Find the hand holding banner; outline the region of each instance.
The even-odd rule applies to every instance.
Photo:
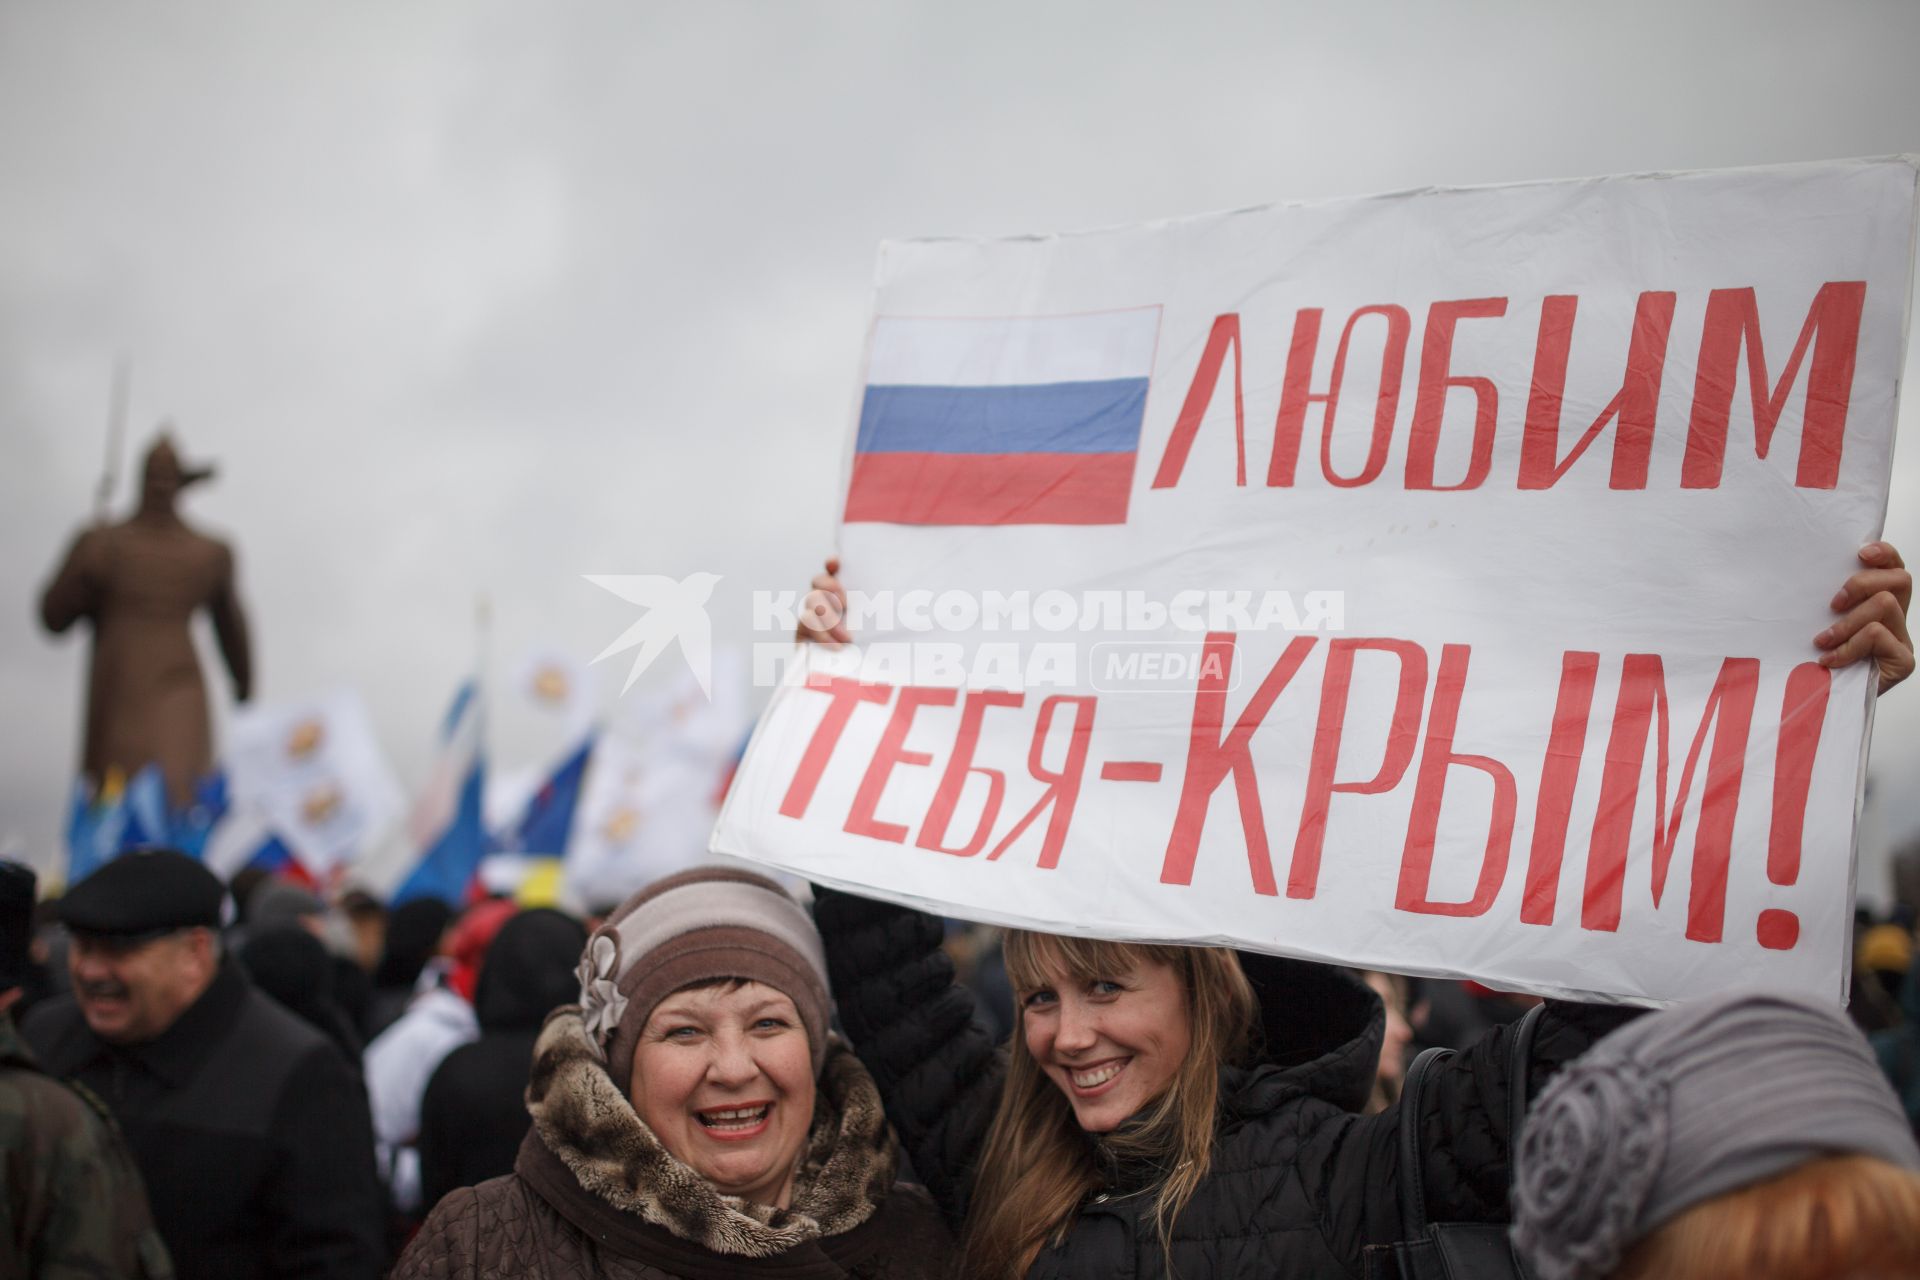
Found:
[[[1838,998],[1844,987],[1854,825],[1875,681],[1865,664],[1834,671],[1814,643],[1829,599],[1883,521],[1915,230],[1915,166],[1890,160],[1447,191],[1261,209],[1081,235],[885,245],[841,528],[856,651],[813,651],[767,710],[714,835],[714,849],[952,914],[1059,932],[1236,945],[1389,970],[1469,975],[1518,989],[1659,1001],[1751,982]]]

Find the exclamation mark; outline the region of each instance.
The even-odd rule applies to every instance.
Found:
[[[1790,672],[1784,694],[1776,760],[1767,867],[1769,881],[1786,887],[1797,883],[1802,861],[1802,838],[1812,772],[1830,690],[1831,672],[1817,663],[1803,663]],[[1798,941],[1800,922],[1795,912],[1770,907],[1760,912],[1756,927],[1757,940],[1765,949],[1790,950]]]

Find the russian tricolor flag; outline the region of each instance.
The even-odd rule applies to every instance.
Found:
[[[419,861],[389,898],[392,907],[419,897],[436,897],[458,908],[466,903],[469,889],[487,848],[482,813],[485,772],[483,705],[475,679],[462,683],[443,724],[441,753],[409,819],[410,832],[421,851]]]
[[[1160,307],[1083,314],[1009,318],[879,317],[875,326],[845,514],[845,521],[927,525],[1096,525],[1125,523],[1159,326]]]

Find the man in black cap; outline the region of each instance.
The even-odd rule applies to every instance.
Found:
[[[0,1274],[92,1276],[157,1280],[174,1274],[153,1224],[139,1174],[110,1118],[92,1102],[45,1074],[14,1027],[11,1010],[18,1001],[26,968],[35,896],[35,873],[20,864],[0,861],[0,1170]]]
[[[76,885],[60,905],[70,935],[71,995],[35,1008],[23,1029],[50,1070],[76,1079],[106,1100],[125,1132],[150,1190],[155,1219],[182,1277],[376,1277],[382,1262],[382,1214],[365,1093],[339,1051],[323,1036],[254,988],[221,950],[218,932],[223,889],[212,873],[192,857],[169,849],[124,854]]]

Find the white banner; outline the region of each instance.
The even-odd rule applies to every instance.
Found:
[[[858,651],[811,650],[765,714],[714,835],[714,849],[956,915],[1052,931],[1234,945],[1393,971],[1472,976],[1504,987],[1659,1002],[1748,982],[1843,997],[1854,833],[1873,692],[1865,665],[1830,674],[1812,640],[1884,516],[1914,240],[1916,167],[1898,159],[1407,194],[1255,210],[1076,235],[887,243],[847,472],[840,546]]]
[[[321,696],[270,705],[248,704],[234,708],[228,731],[225,757],[233,812],[225,820],[241,830],[259,826],[277,835],[313,875],[323,877],[337,867],[351,864],[389,835],[404,813],[405,795],[377,740],[365,704],[357,693],[343,688]]]
[[[618,703],[613,721],[595,743],[566,853],[563,890],[564,899],[582,910],[603,911],[654,880],[709,860],[705,851],[726,773],[750,720],[743,706],[744,656],[724,647],[712,655],[713,694],[704,693],[692,671],[682,669],[673,682],[640,691]]]

